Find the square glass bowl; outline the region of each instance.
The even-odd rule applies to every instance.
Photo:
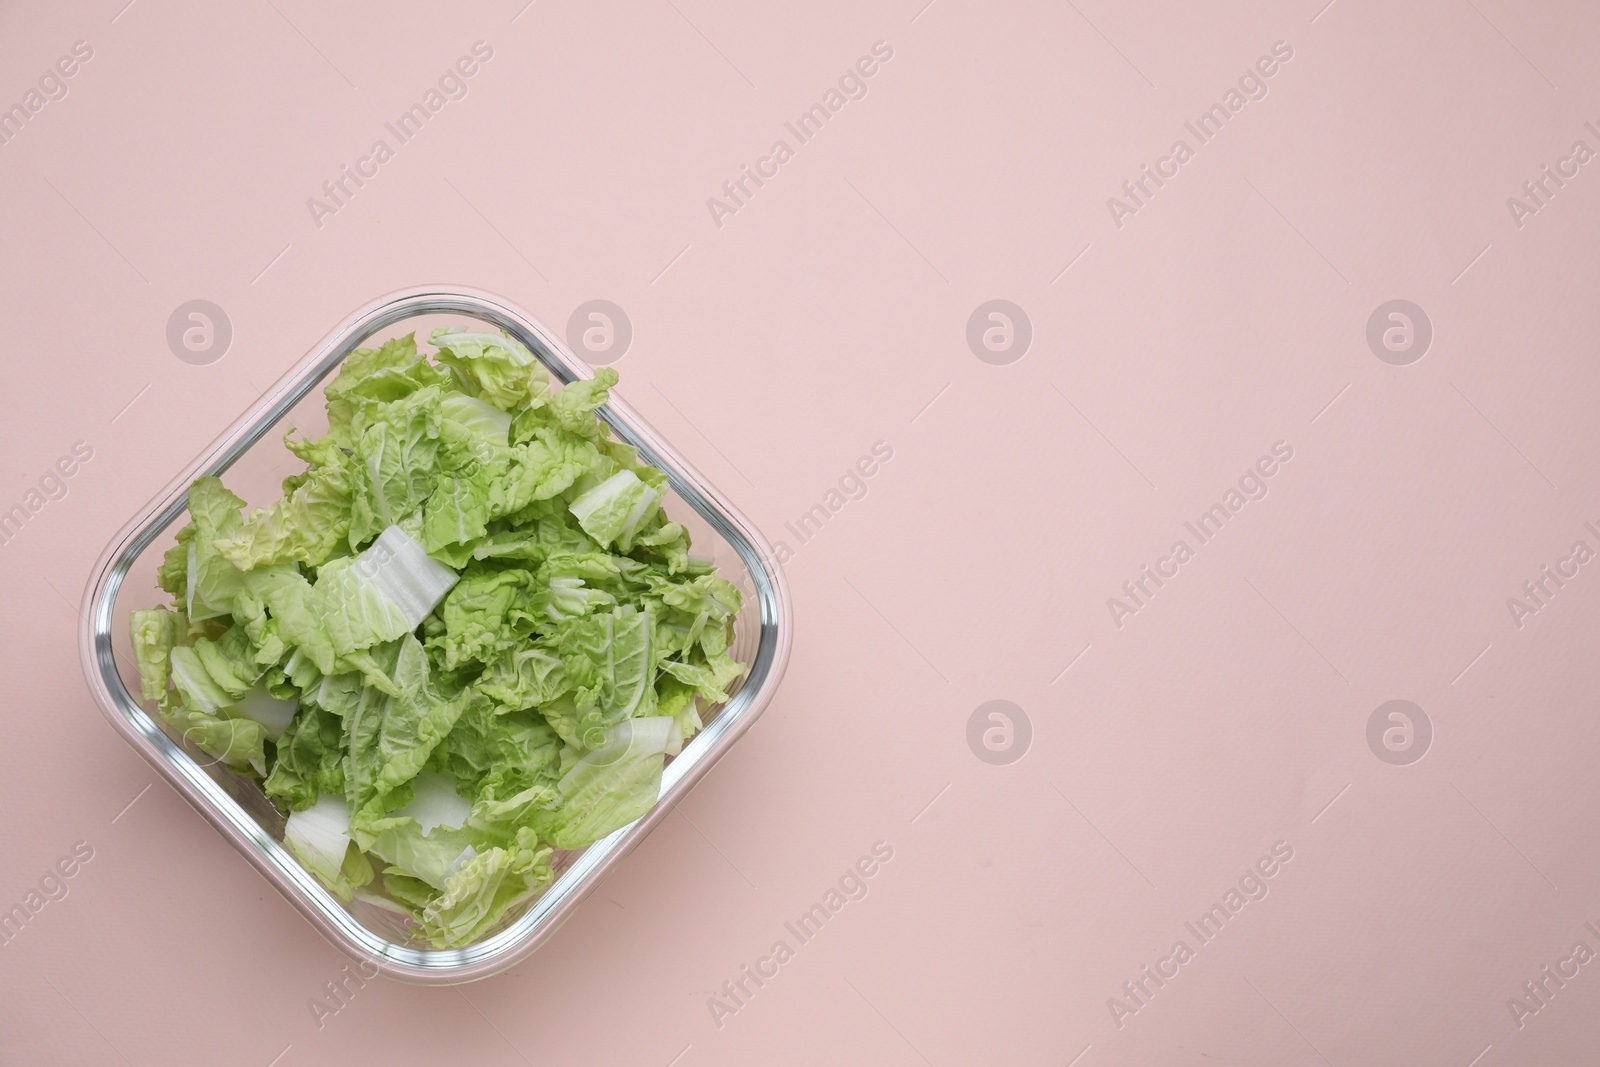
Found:
[[[165,601],[154,572],[186,519],[187,488],[199,476],[218,475],[254,508],[278,499],[281,479],[304,466],[279,443],[290,426],[314,438],[327,430],[321,385],[358,348],[415,330],[422,340],[438,325],[484,325],[504,331],[529,349],[561,384],[591,375],[556,336],[520,309],[490,294],[456,287],[424,287],[391,294],[353,313],[257,402],[113,539],[94,569],[85,593],[79,646],[88,687],[110,724],[326,938],[349,956],[393,978],[424,984],[452,984],[488,977],[517,963],[538,948],[752,724],[774,695],[789,654],[791,619],[787,587],[767,545],[750,523],[616,395],[597,412],[615,434],[668,476],[671,491],[663,502],[670,517],[690,528],[696,556],[710,556],[745,595],[730,651],[748,670],[727,703],[701,710],[705,728],[667,762],[658,803],[645,816],[583,849],[555,854],[556,879],[546,891],[477,942],[463,948],[437,949],[419,938],[407,915],[375,893],[361,893],[348,905],[331,894],[282,845],[285,817],[255,783],[185,741],[137,698],[138,680],[128,636],[129,612]]]

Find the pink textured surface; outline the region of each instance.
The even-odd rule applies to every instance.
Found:
[[[42,504],[2,546],[6,744],[0,747],[0,909],[22,904],[77,841],[94,853],[0,950],[0,1060],[14,1064],[407,1062],[676,1064],[1569,1064],[1593,1059],[1600,978],[1572,949],[1600,950],[1595,704],[1600,583],[1587,564],[1520,620],[1507,603],[1600,527],[1596,162],[1530,200],[1521,185],[1600,147],[1600,10],[1568,2],[1010,3],[803,4],[483,2],[445,16],[422,4],[110,2],[0,6],[0,107],[19,102],[78,40],[94,52],[0,149],[0,322],[6,341],[0,506]],[[791,555],[797,635],[787,682],[758,726],[547,947],[508,975],[459,990],[368,983],[321,1023],[310,1005],[345,963],[192,813],[122,744],[85,697],[73,638],[79,592],[109,535],[341,316],[382,292],[437,279],[499,291],[560,329],[583,301],[611,299],[633,322],[622,392]],[[307,205],[480,40],[494,55],[345,205],[316,224]],[[196,297],[224,307],[235,334],[223,359],[190,366],[167,349],[167,316]],[[969,314],[996,297],[1025,309],[1034,340],[1011,365],[981,362],[965,341]],[[1368,348],[1368,316],[1394,298],[1422,306],[1434,337],[1421,361],[1391,366]],[[1368,717],[1393,698],[1415,701],[1434,728],[1424,759],[1392,766],[1368,747]],[[1023,759],[993,766],[968,747],[968,718],[995,698],[1023,708],[1033,732]],[[806,944],[786,929],[880,840],[894,857]],[[807,144],[785,129],[880,40],[894,53]],[[1280,441],[1294,453],[1207,544],[1185,530]],[[894,456],[803,545],[788,530],[879,440]],[[1206,144],[1186,129],[1278,43],[1293,54]],[[1279,843],[1292,857],[1206,942],[1188,928]],[[706,201],[781,138],[793,155],[719,227]],[[1106,603],[1182,539],[1194,553],[1119,627]],[[1182,138],[1193,154],[1130,214],[1106,203]],[[793,956],[731,1012],[707,1004],[782,939]],[[80,441],[93,451],[53,500],[27,494]],[[1147,977],[1181,940],[1192,955],[1159,988]]]

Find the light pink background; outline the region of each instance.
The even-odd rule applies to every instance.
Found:
[[[95,54],[0,152],[3,510],[82,440],[94,456],[0,551],[5,608],[0,909],[16,904],[80,840],[95,856],[0,954],[0,1061],[10,1064],[464,1062],[487,1064],[1442,1064],[1592,1063],[1600,1036],[1600,965],[1587,966],[1519,1029],[1506,1002],[1600,923],[1596,704],[1600,577],[1590,564],[1519,630],[1505,602],[1600,522],[1596,359],[1600,163],[1590,163],[1519,229],[1505,202],[1600,124],[1600,12],[1575,0],[1043,3],[583,4],[494,0],[444,15],[421,3],[100,1],[0,5],[0,107],[16,102],[79,39]],[[114,531],[338,319],[382,292],[437,280],[501,292],[561,331],[575,306],[605,297],[632,318],[621,391],[792,556],[796,635],[787,681],[760,724],[544,950],[508,975],[456,991],[370,983],[320,1028],[308,1004],[345,963],[179,799],[121,744],[85,695],[73,634],[88,569]],[[1267,88],[1120,229],[1105,204],[1279,40],[1294,50]],[[494,58],[337,214],[314,226],[306,202],[480,39]],[[1295,458],[1121,629],[1105,605],[1278,440]],[[705,204],[880,39],[894,59],[720,229]],[[878,840],[895,858],[737,1013],[714,1022],[707,998],[756,960]],[[1120,1029],[1106,1002],[1159,957],[1277,841],[1295,858]],[[1372,710],[1396,697],[1417,702],[1433,722],[1432,750],[1410,767],[1380,762],[1365,740]],[[222,305],[236,334],[220,362],[191,367],[167,350],[167,316],[194,297]],[[967,349],[967,316],[993,297],[1024,307],[1035,337],[1020,362],[993,367]],[[1435,339],[1419,363],[1388,366],[1367,348],[1367,316],[1396,297],[1424,307]],[[967,747],[968,717],[992,698],[1024,708],[1034,735],[1020,762],[991,767]],[[785,530],[880,439],[895,456],[804,546]]]

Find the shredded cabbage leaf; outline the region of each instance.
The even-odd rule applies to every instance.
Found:
[[[410,335],[352,354],[326,388],[329,431],[321,438],[286,437],[285,444],[307,467],[284,481],[282,498],[252,511],[216,478],[199,478],[188,491],[189,516],[157,573],[172,604],[132,612],[129,629],[142,695],[190,747],[256,780],[288,818],[284,844],[336,896],[378,891],[412,915],[422,936],[441,947],[465,945],[495,930],[554,881],[557,851],[580,849],[632,823],[657,803],[665,761],[701,728],[704,709],[727,699],[745,669],[728,651],[741,603],[739,589],[689,554],[689,534],[662,509],[668,478],[616,438],[596,415],[618,378],[610,368],[562,388],[523,345],[497,332],[435,330],[431,359]]]

